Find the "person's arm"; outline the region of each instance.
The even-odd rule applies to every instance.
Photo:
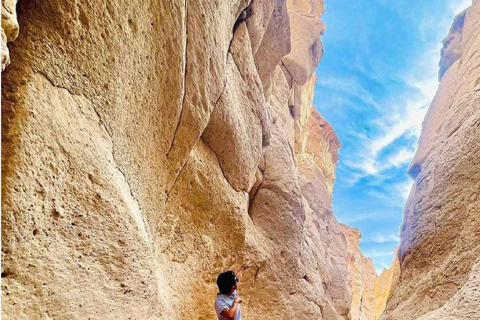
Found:
[[[251,265],[250,261],[246,261],[240,268],[236,273],[236,275],[239,280],[241,280],[243,273],[243,271],[250,267]]]
[[[223,309],[221,313],[220,314],[230,320],[233,320],[237,314],[238,305],[242,302],[242,299],[240,297],[236,297],[232,305],[232,307]]]

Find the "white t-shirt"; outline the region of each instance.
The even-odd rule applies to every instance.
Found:
[[[220,293],[218,293],[214,305],[217,316],[219,320],[228,320],[227,318],[222,315],[221,314],[221,313],[224,309],[231,308],[233,304],[234,300],[237,295],[237,294],[236,290],[232,295],[228,295]],[[241,314],[241,308],[240,304],[238,304],[237,309],[237,313],[235,317],[234,316],[234,320],[240,320],[242,319]]]

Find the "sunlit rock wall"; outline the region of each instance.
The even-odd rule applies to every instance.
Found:
[[[376,277],[375,282],[375,320],[380,319],[385,309],[387,301],[394,290],[399,280],[400,272],[400,267],[398,259],[398,246],[397,246],[394,253],[394,257],[391,266],[387,269],[383,269],[381,273]]]
[[[442,79],[437,93],[426,115],[417,152],[408,171],[415,181],[405,208],[399,255],[401,273],[400,280],[387,304],[385,319],[429,319],[448,319],[452,320],[479,319],[480,315],[479,261],[480,253],[480,97],[480,2],[476,0],[466,13],[462,32],[461,55],[446,71]]]
[[[246,272],[240,288],[244,301],[242,306],[244,319],[348,319],[351,297],[347,276],[346,240],[331,210],[331,195],[339,142],[332,128],[312,107],[314,71],[324,52],[320,38],[325,29],[319,18],[323,11],[323,1],[273,1],[269,0],[201,1],[42,1],[21,1],[16,8],[21,32],[16,40],[15,1],[4,1],[2,13],[2,47],[8,42],[10,55],[2,55],[2,70],[12,60],[2,75],[2,316],[6,319],[74,318],[79,319],[212,319],[217,273],[238,266],[245,259],[253,260],[253,267]]]
[[[376,298],[375,286],[377,275],[372,260],[364,256],[360,249],[360,240],[362,236],[359,230],[342,224],[341,229],[346,237],[348,254],[348,281],[352,292],[351,315],[351,320],[375,320],[376,306]]]
[[[2,0],[1,23],[1,71],[3,71],[10,62],[9,51],[7,45],[8,41],[13,41],[17,38],[19,29],[16,14],[16,4],[17,0]]]
[[[296,157],[299,171],[298,176],[306,215],[305,226],[306,233],[305,246],[302,253],[302,262],[306,269],[305,280],[318,288],[322,287],[326,301],[324,305],[322,314],[325,319],[344,319],[348,314],[350,306],[351,294],[347,281],[347,251],[345,238],[341,231],[340,226],[333,214],[332,207],[332,185],[334,177],[334,168],[337,162],[338,155],[337,150],[340,146],[338,139],[332,128],[313,107],[312,102],[305,101],[303,96],[301,96],[302,105],[295,105],[295,110],[300,109],[303,104],[306,108],[300,111],[307,113],[306,126],[301,126],[296,123],[301,132],[295,131],[295,137],[303,136],[303,147],[296,150]],[[315,81],[308,81],[304,86],[313,86]],[[311,92],[313,88],[309,90],[304,87],[302,92]],[[295,145],[299,146],[299,141],[295,139]],[[298,114],[294,113],[294,118]]]

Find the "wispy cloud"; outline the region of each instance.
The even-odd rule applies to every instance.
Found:
[[[324,38],[326,53],[319,69],[315,103],[321,113],[332,123],[344,146],[341,150],[334,195],[334,211],[339,220],[360,229],[364,236],[361,246],[367,256],[374,258],[377,271],[389,267],[395,246],[399,241],[398,232],[402,217],[402,209],[412,187],[412,181],[406,175],[406,167],[414,156],[424,117],[438,87],[438,66],[443,38],[448,34],[454,16],[471,4],[471,0],[440,0],[433,2],[417,1],[360,0],[347,7],[332,1],[324,18],[330,28]]]
[[[400,149],[395,150],[388,156],[381,158],[382,152],[400,138],[405,137],[417,141],[420,136],[423,118],[438,86],[437,77],[437,64],[432,61],[426,65],[425,60],[422,56],[417,63],[413,64],[412,71],[399,77],[408,89],[407,91],[398,93],[397,102],[381,107],[386,112],[370,122],[376,129],[376,134],[359,139],[360,145],[357,156],[354,160],[344,162],[347,166],[362,174],[356,177],[380,175],[384,171],[394,167],[399,167],[410,162],[415,153],[416,144],[406,146],[402,145]],[[424,55],[430,57],[433,50],[427,50]],[[433,58],[438,62],[438,54]]]
[[[394,242],[398,243],[400,240],[399,235],[395,233],[390,233],[388,234],[376,234],[370,238],[369,239],[365,239],[364,242],[383,243],[390,242]],[[388,252],[391,254],[392,254],[392,252]]]
[[[351,186],[357,183],[364,175],[360,173],[352,172],[348,172],[348,175],[346,171],[343,167],[340,167],[339,170],[344,172],[344,174],[337,173],[337,179],[340,180],[347,185]]]
[[[324,87],[339,91],[348,96],[353,97],[360,100],[366,104],[373,106],[376,108],[380,108],[380,105],[376,101],[373,96],[356,78],[352,77],[348,77],[336,78],[331,77],[329,78],[319,78],[318,83]]]
[[[410,162],[413,157],[415,153],[413,149],[402,148],[395,154],[388,159],[389,166],[397,167],[397,168],[405,164]]]
[[[413,184],[412,180],[405,176],[404,180],[401,180],[396,182],[392,182],[384,186],[380,183],[374,183],[382,187],[372,190],[368,190],[368,196],[369,196],[383,202],[387,206],[393,208],[403,208],[406,200],[407,200],[411,189]]]
[[[438,88],[438,68],[439,54],[442,44],[440,40],[426,48],[417,60],[413,62],[410,68],[406,73],[397,76],[410,90],[403,92],[397,93],[397,102],[389,106],[376,102],[377,109],[386,111],[382,116],[372,120],[372,124],[377,128],[377,135],[358,137],[364,148],[359,148],[358,157],[353,161],[345,161],[346,165],[356,171],[355,179],[349,179],[353,185],[363,177],[381,175],[383,171],[409,163],[415,154],[416,144],[401,148],[383,159],[378,158],[382,151],[403,136],[407,136],[417,141],[421,133],[422,123],[426,112]],[[449,9],[454,16],[472,4],[472,0],[461,0],[450,3]],[[447,19],[439,29],[439,38],[445,36],[452,21]],[[405,187],[402,196],[407,198],[410,187]],[[421,26],[429,25],[425,16]],[[427,28],[431,33],[432,28]],[[369,96],[363,93],[364,96]]]
[[[372,250],[370,251],[365,251],[364,254],[365,256],[373,258],[378,257],[388,257],[392,256],[393,252],[391,250],[385,251]]]
[[[345,216],[342,217],[342,221],[341,222],[351,226],[356,226],[362,223],[363,222],[367,222],[378,223],[378,221],[383,221],[388,218],[391,218],[396,214],[391,212],[385,211],[378,211],[374,210],[368,213],[356,214],[352,214]]]
[[[394,190],[399,193],[402,197],[403,201],[406,201],[410,193],[413,183],[413,181],[409,179],[405,180],[406,181],[401,182],[394,186]]]
[[[460,13],[472,4],[472,0],[458,0],[451,3],[449,8],[452,13],[454,14],[458,14]]]

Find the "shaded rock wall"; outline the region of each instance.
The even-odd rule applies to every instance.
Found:
[[[347,319],[352,300],[347,280],[347,243],[331,208],[331,195],[339,142],[332,128],[313,108],[314,69],[322,57],[323,1],[277,1],[265,0],[149,2],[139,1],[100,2],[95,0],[76,2],[40,1],[20,1],[17,10],[21,32],[15,42],[9,42],[11,64],[2,75],[2,315],[7,319],[31,318],[212,319],[217,273],[234,267],[247,258],[255,262],[241,283],[244,319]],[[2,45],[16,37],[6,23],[2,12]],[[15,1],[4,1],[12,16],[5,19],[14,26]],[[2,55],[2,68],[9,62]]]
[[[466,15],[468,8],[461,13],[456,16],[450,30],[448,35],[443,41],[443,46],[441,50],[441,58],[439,64],[439,80],[441,80],[446,71],[447,71],[454,62],[461,58],[462,54],[463,41],[463,29]]]
[[[398,255],[401,269],[400,280],[388,302],[384,319],[415,319],[423,315],[425,319],[478,319],[480,307],[480,292],[478,287],[480,247],[480,172],[479,168],[480,156],[480,1],[475,1],[466,13],[462,32],[461,55],[445,72],[436,95],[425,118],[417,152],[408,171],[415,181],[404,211],[404,221],[401,232],[401,243]]]

